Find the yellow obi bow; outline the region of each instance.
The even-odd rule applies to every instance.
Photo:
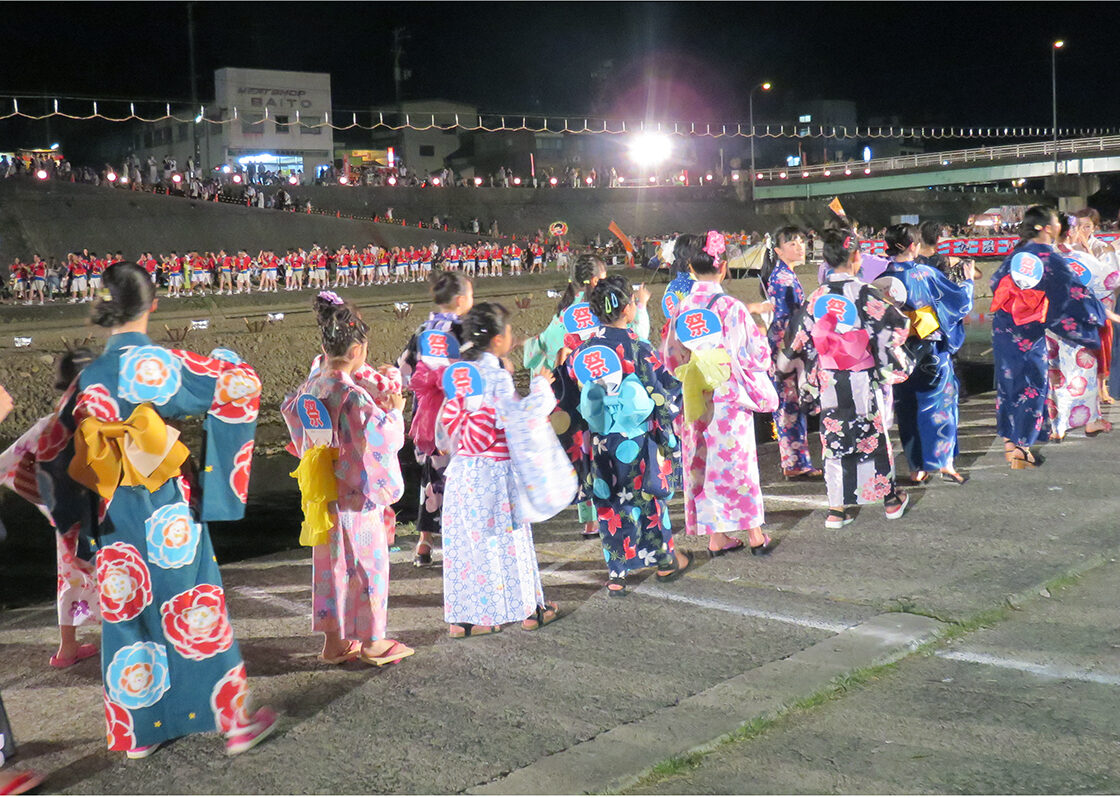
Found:
[[[154,493],[171,478],[180,474],[180,466],[189,456],[189,450],[179,439],[179,431],[169,427],[149,403],[138,405],[125,422],[107,422],[88,416],[78,426],[74,437],[75,454],[68,468],[69,475],[80,484],[98,493],[103,498],[110,500],[118,486],[142,486]]]
[[[337,448],[320,445],[307,450],[302,457],[296,470],[289,475],[297,479],[301,495],[301,504],[304,516],[299,541],[302,546],[315,546],[329,543],[329,533],[336,525],[336,520],[329,508],[330,503],[338,500],[337,482],[334,471],[334,465],[339,453]]]
[[[705,392],[712,392],[730,378],[730,354],[722,348],[692,352],[689,361],[678,367],[674,373],[676,377],[682,384],[685,420],[691,424],[705,413],[706,405]]]
[[[911,319],[911,333],[923,339],[939,329],[940,327],[938,318],[933,308],[929,306],[925,306],[915,310],[903,312]]]

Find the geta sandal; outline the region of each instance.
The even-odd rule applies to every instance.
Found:
[[[527,631],[535,631],[552,622],[558,617],[558,605],[549,601],[543,606],[538,606],[534,614],[522,622],[522,628]]]

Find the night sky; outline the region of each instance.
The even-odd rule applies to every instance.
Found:
[[[195,5],[200,96],[211,94],[213,69],[228,66],[331,72],[335,109],[360,109],[394,100],[390,50],[395,25],[409,31],[403,64],[414,73],[405,86],[405,99],[437,97],[474,103],[490,112],[641,117],[648,102],[655,118],[745,120],[748,89],[764,77],[775,82],[773,95],[756,101],[759,115],[775,114],[793,98],[853,99],[863,122],[870,116],[897,116],[902,124],[1044,126],[1050,121],[1050,42],[1063,37],[1068,45],[1058,55],[1060,125],[1105,127],[1120,124],[1112,68],[1116,39],[1112,3],[721,3],[280,3],[200,2]],[[5,69],[0,92],[175,100],[189,98],[186,3],[38,3],[4,17]]]

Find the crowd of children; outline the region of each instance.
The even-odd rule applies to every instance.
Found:
[[[389,551],[396,530],[392,506],[405,492],[398,456],[408,434],[421,467],[415,567],[432,566],[436,534],[442,539],[444,619],[452,639],[492,634],[513,622],[532,632],[556,620],[561,609],[544,597],[531,526],[576,503],[584,534],[601,539],[609,596],[625,597],[633,572],[648,568],[666,582],[688,573],[696,557],[675,547],[668,501],[683,490],[685,535],[704,536],[709,558],[741,550],[768,556],[779,543],[762,530],[765,519],[753,414],[773,415],[786,479],[824,479],[829,507],[823,524],[834,530],[853,522],[852,506],[882,501],[887,519],[901,518],[910,503],[896,476],[890,430],[897,419],[913,485],[938,470],[945,482],[962,486],[968,478],[955,469],[958,383],[951,364],[972,299],[972,267],[921,255],[919,231],[899,224],[886,231],[888,261],[873,264],[850,229],[823,232],[823,284],[806,296],[794,271],[805,262],[804,236],[794,228],[778,230],[760,283],[767,301],[748,305],[724,291],[726,241],[718,232],[680,237],[664,254],[678,273],[665,292],[660,345],[650,343],[649,292],[587,254],[577,259],[551,325],[523,346],[523,363],[533,376],[525,397],[514,388],[512,313],[497,302],[474,303],[472,275],[457,247],[445,253],[448,269],[429,272],[422,258],[415,279],[429,275],[435,308],[408,341],[395,365],[367,364],[369,328],[357,308],[321,281],[314,299],[322,353],[282,404],[305,518],[299,542],[312,548],[312,630],[323,635],[321,662],[392,665],[415,653],[406,643],[388,637]],[[225,732],[230,753],[246,750],[270,732],[276,719],[267,708],[248,713],[246,679],[230,626],[204,522],[238,517],[244,510],[261,386],[253,370],[228,349],[202,355],[155,346],[145,334],[155,295],[149,269],[119,262],[106,269],[93,320],[112,332],[106,352],[91,362],[67,361],[58,411],[35,426],[1,460],[3,481],[39,505],[59,531],[59,568],[70,567],[69,594],[60,598],[61,647],[50,664],[65,668],[94,651],[76,642],[73,626],[100,618],[110,748],[141,758],[172,737],[212,727]],[[1042,464],[1029,447],[1054,421],[1057,439],[1080,424],[1092,435],[1108,430],[1097,414],[1074,413],[1068,396],[1047,399],[1047,334],[1075,348],[1067,358],[1051,344],[1056,391],[1092,365],[1080,352],[1099,348],[1120,276],[1114,252],[1089,255],[1091,234],[1073,236],[1049,208],[1026,213],[1023,243],[994,276],[1000,431],[1013,469]],[[204,414],[207,456],[198,474],[186,469],[189,453],[164,420]],[[820,414],[823,469],[814,469],[807,441],[806,416]],[[214,719],[179,718],[200,691],[213,697]],[[405,430],[405,393],[412,393],[411,424]],[[121,425],[131,430],[129,447],[116,443]],[[336,285],[353,285],[354,276],[335,270]],[[129,679],[129,669],[145,668],[144,684]],[[62,611],[83,605],[91,610],[80,618]],[[752,313],[769,319],[765,333]]]

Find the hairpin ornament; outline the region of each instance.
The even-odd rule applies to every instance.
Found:
[[[848,249],[851,245],[851,236],[849,235],[845,237],[842,245],[843,249]]]
[[[330,291],[321,291],[318,295],[320,299],[327,301],[333,305],[343,305],[344,301],[335,293]]]
[[[100,299],[104,301],[112,301],[112,296],[110,291],[106,289],[101,291],[99,295]]]
[[[717,231],[713,230],[708,232],[704,249],[704,251],[714,259],[718,259],[726,250],[726,243],[723,235]]]

